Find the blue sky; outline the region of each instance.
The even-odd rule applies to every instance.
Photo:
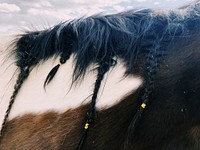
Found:
[[[42,29],[56,24],[63,21],[84,16],[88,16],[93,14],[100,13],[110,14],[120,12],[125,10],[146,8],[161,9],[171,9],[180,7],[188,4],[194,0],[33,0],[35,1],[27,0],[0,0],[0,34],[10,34],[19,33],[20,31],[27,30]]]

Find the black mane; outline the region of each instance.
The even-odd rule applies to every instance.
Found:
[[[29,66],[35,66],[41,61],[45,60],[54,55],[58,55],[62,53],[69,53],[74,54],[76,62],[74,75],[76,79],[81,75],[83,75],[90,64],[95,64],[105,59],[113,57],[122,59],[125,62],[128,74],[134,72],[134,66],[138,56],[141,54],[146,54],[155,53],[155,57],[160,57],[168,53],[166,48],[174,38],[190,37],[190,35],[199,34],[200,18],[199,19],[200,11],[200,7],[198,3],[187,8],[168,12],[158,12],[146,9],[137,11],[129,11],[113,15],[102,16],[98,15],[61,23],[47,30],[32,32],[28,32],[20,36],[16,41],[16,63],[18,67],[23,68],[25,59],[32,59],[27,62]]]

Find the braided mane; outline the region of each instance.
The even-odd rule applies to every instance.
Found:
[[[93,124],[96,117],[95,105],[98,92],[105,74],[110,68],[115,66],[119,59],[124,62],[126,70],[124,76],[139,74],[144,78],[144,83],[140,94],[140,104],[136,113],[132,115],[132,119],[129,125],[127,133],[127,138],[124,147],[126,149],[134,135],[134,133],[142,118],[143,113],[147,105],[150,105],[152,93],[154,89],[155,85],[156,76],[162,61],[171,51],[167,48],[177,39],[183,38],[185,39],[190,38],[191,35],[199,35],[200,21],[200,3],[197,2],[192,5],[181,9],[169,11],[154,11],[149,9],[139,10],[133,10],[112,15],[108,15],[104,16],[100,15],[96,15],[75,20],[63,22],[49,29],[41,31],[27,32],[19,36],[14,43],[16,45],[13,53],[16,59],[16,64],[20,71],[17,82],[15,86],[13,94],[10,99],[10,105],[5,116],[0,137],[3,137],[3,130],[6,125],[7,118],[14,102],[15,98],[23,83],[27,78],[32,69],[42,61],[44,61],[53,56],[60,57],[60,61],[49,73],[44,83],[44,87],[48,85],[53,79],[59,69],[70,57],[74,57],[75,61],[75,66],[73,76],[73,83],[77,82],[84,77],[87,70],[90,65],[96,66],[97,76],[92,96],[91,104],[87,112],[85,121],[86,125],[85,130],[87,132],[89,124]],[[84,132],[77,149],[80,149],[84,147],[84,143],[86,136]]]

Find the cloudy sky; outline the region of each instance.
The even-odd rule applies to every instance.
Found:
[[[98,13],[102,13],[109,14],[131,9],[140,8],[157,8],[155,9],[165,8],[169,9],[173,8],[177,8],[186,5],[194,0],[0,0],[0,35],[7,34],[19,33],[21,31],[25,30],[42,29],[45,27],[49,27],[63,21],[84,16],[86,16]]]

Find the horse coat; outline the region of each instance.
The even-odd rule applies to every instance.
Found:
[[[61,23],[47,30],[30,32],[23,34],[16,38],[10,48],[1,52],[1,82],[0,89],[1,93],[0,114],[2,125],[2,134],[0,140],[0,150],[24,150],[33,149],[37,150],[50,149],[55,150],[59,149],[72,150],[77,149],[94,150],[105,150],[109,149],[118,150],[128,149],[135,150],[196,150],[200,149],[200,81],[199,77],[200,71],[200,46],[199,41],[200,35],[200,5],[198,1],[189,6],[176,10],[167,11],[141,10],[133,10],[117,14],[104,16],[98,15]],[[6,120],[5,114],[9,114]],[[2,45],[7,42],[2,41]]]

